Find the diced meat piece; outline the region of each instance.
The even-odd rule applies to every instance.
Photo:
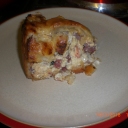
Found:
[[[62,67],[61,69],[64,73],[67,69],[66,67]]]
[[[80,58],[81,54],[80,56],[80,50],[77,45],[76,47],[75,45],[75,56],[78,58]]]
[[[54,63],[54,65],[56,68],[60,68],[61,66],[62,60],[61,59],[57,59]]]
[[[86,42],[83,47],[84,52],[92,54],[93,53],[96,51],[96,47],[94,46],[90,47],[92,46],[89,46]]]
[[[81,35],[79,33],[75,33],[74,36],[75,36],[77,40],[81,40]]]
[[[68,64],[71,60],[71,58],[69,54],[68,55],[67,57],[66,57],[68,61]]]
[[[67,46],[67,37],[61,36],[57,38],[59,39],[58,40],[56,46],[56,50],[60,55],[64,55],[63,54]]]

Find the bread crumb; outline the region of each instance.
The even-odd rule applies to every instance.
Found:
[[[85,68],[85,74],[88,76],[90,76],[95,72],[96,68],[91,64],[89,66],[88,64]]]

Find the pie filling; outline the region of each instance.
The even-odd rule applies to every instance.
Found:
[[[31,45],[30,51],[33,50],[33,47],[38,50],[38,54],[44,54],[45,56],[39,59],[40,61],[36,63],[34,62],[31,63],[30,70],[32,76],[37,79],[44,79],[52,77],[56,80],[58,81],[62,81],[66,80],[69,84],[72,84],[75,79],[75,75],[76,73],[85,72],[86,75],[90,75],[96,70],[96,66],[99,65],[100,61],[96,56],[95,58],[95,51],[97,50],[97,46],[94,38],[90,37],[85,33],[81,34],[79,31],[75,30],[72,28],[63,30],[60,28],[55,31],[50,33],[51,34],[43,34],[40,36],[38,36],[38,38],[33,35],[30,36],[28,40],[28,44],[33,43],[38,44],[36,43],[37,41],[39,45],[42,45],[40,50],[37,45],[36,48],[34,46],[32,47]],[[49,41],[50,42],[45,44],[45,40]],[[53,40],[56,43],[49,43]],[[39,43],[41,39],[42,41],[43,39],[43,43]],[[53,44],[55,50],[52,50]],[[48,57],[52,54],[53,54],[52,57]]]

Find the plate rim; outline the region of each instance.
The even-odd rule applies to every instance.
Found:
[[[118,124],[119,123],[125,120],[126,119],[128,119],[128,106],[127,108],[117,113],[120,113],[121,116],[118,117],[118,116],[113,117],[109,118],[109,117],[101,121],[97,121],[97,122],[85,125],[77,126],[72,126],[72,127],[87,128],[85,127],[92,128],[97,128],[102,127],[106,128],[111,127]],[[29,123],[22,121],[16,119],[6,114],[1,112],[0,115],[0,121],[6,125],[13,127],[19,128],[18,127],[20,126],[21,128],[21,126],[25,128],[41,128],[39,127],[48,128],[56,128],[56,127],[60,128],[62,127],[54,126],[47,126],[37,125],[30,123]],[[65,126],[67,127],[63,127],[66,128],[71,128],[71,126]]]

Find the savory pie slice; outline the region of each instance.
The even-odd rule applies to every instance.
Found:
[[[46,20],[46,18],[40,14],[29,14],[26,18],[23,24],[22,28],[23,38],[22,45],[23,65],[26,76],[31,79],[34,80],[46,79],[52,77],[56,80],[63,81],[65,80],[70,84],[74,81],[76,73],[80,73],[85,72],[86,75],[90,75],[94,72],[96,68],[95,65],[99,63],[99,59],[94,56],[97,48],[95,40],[91,33],[89,29],[83,25],[75,21],[70,20],[66,19],[61,16],[60,16]]]

